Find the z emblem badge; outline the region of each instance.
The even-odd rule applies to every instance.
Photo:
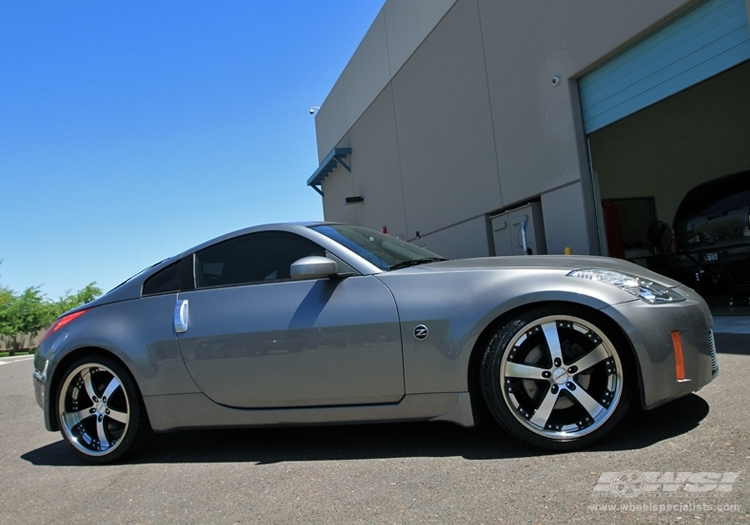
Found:
[[[420,324],[415,327],[414,332],[414,337],[418,340],[422,340],[426,339],[429,333],[428,328],[424,325]]]

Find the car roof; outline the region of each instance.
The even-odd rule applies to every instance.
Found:
[[[723,176],[701,184],[688,191],[680,204],[674,217],[673,224],[675,226],[687,216],[703,206],[735,193],[746,190],[750,190],[750,170],[745,171]]]

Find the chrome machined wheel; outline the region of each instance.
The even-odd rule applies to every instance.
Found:
[[[138,388],[126,369],[118,362],[104,355],[80,359],[70,365],[61,378],[57,392],[57,418],[62,435],[78,454],[95,463],[107,463],[142,449],[153,439],[154,435],[143,407]]]
[[[65,378],[59,399],[59,414],[62,431],[69,442],[79,451],[88,456],[100,456],[112,453],[121,443],[130,423],[130,404],[121,379],[112,369],[97,363],[82,364],[71,371]]]
[[[547,309],[533,312],[506,325],[495,335],[485,355],[482,385],[488,405],[498,421],[515,435],[531,443],[551,448],[568,449],[585,445],[607,433],[622,416],[627,407],[626,364],[612,338],[599,322],[591,320],[597,316],[582,311],[577,315],[562,309]]]

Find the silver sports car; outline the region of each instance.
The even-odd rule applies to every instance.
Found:
[[[718,372],[712,333],[712,318],[705,302],[692,289],[625,261],[599,257],[533,256],[449,260],[391,236],[359,227],[332,223],[266,225],[227,234],[152,266],[95,301],[61,316],[49,329],[35,355],[33,381],[47,430],[58,431],[77,453],[95,463],[109,462],[140,450],[157,434],[186,428],[374,423],[394,421],[448,421],[467,427],[474,426],[480,413],[491,414],[504,429],[523,441],[554,450],[572,450],[592,443],[614,429],[632,402],[649,409],[698,390],[712,380]]]

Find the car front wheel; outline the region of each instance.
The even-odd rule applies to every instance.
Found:
[[[481,386],[487,406],[500,425],[515,436],[533,445],[556,450],[573,450],[587,445],[606,435],[622,418],[629,404],[632,366],[626,343],[601,314],[574,306],[538,308],[520,315],[500,328],[491,338],[482,360]]]
[[[109,358],[97,356],[80,359],[71,365],[63,375],[58,392],[58,420],[63,437],[76,452],[91,462],[98,463],[108,463],[138,450],[147,444],[153,433],[142,407],[136,386],[125,369],[120,364]]]

